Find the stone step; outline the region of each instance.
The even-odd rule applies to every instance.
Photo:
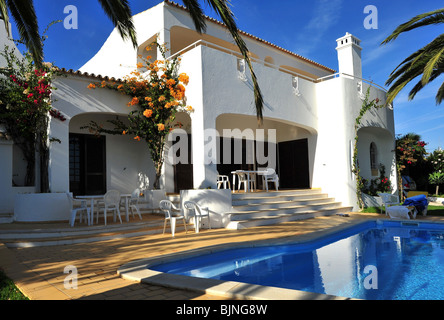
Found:
[[[12,223],[14,220],[14,214],[12,213],[0,213],[0,224],[3,223]]]
[[[80,243],[88,243],[92,242],[154,234],[158,234],[163,232],[164,219],[160,216],[159,218],[151,219],[150,221],[128,222],[104,225],[98,225],[88,226],[84,224],[77,224],[73,227],[69,227],[67,222],[65,227],[34,229],[27,228],[10,230],[0,230],[0,242],[4,242],[9,247],[24,247],[43,246],[62,245]],[[184,228],[179,222],[176,227],[176,233],[184,230]],[[166,233],[170,233],[169,223],[167,226]],[[193,229],[192,225],[186,225],[189,230]]]
[[[267,197],[286,196],[295,196],[307,194],[318,194],[322,192],[322,190],[320,189],[293,189],[291,190],[284,190],[264,192],[250,192],[246,193],[242,192],[237,192],[232,194],[232,199],[234,200],[247,199]]]
[[[318,193],[308,193],[306,194],[289,195],[271,196],[258,196],[254,198],[236,199],[232,200],[233,206],[237,206],[253,204],[266,203],[271,202],[290,201],[315,199],[328,198],[328,194]]]
[[[260,218],[251,219],[236,221],[231,221],[226,228],[228,229],[235,230],[242,229],[259,226],[271,225],[294,221],[314,218],[322,216],[327,216],[346,213],[351,211],[353,207],[339,207],[335,208],[320,210],[309,210],[297,213],[289,214],[283,214],[276,216],[268,216]]]
[[[236,204],[235,206],[233,203],[233,211],[236,212],[253,211],[270,209],[285,208],[298,206],[309,205],[324,204],[328,204],[334,202],[334,198],[314,198],[308,199],[303,197],[300,199],[293,199],[281,201],[278,201],[282,199],[263,199],[267,201],[244,204],[240,205]]]
[[[329,202],[331,203],[319,204],[298,205],[279,208],[262,209],[255,211],[233,212],[231,214],[231,221],[237,221],[251,219],[263,218],[283,215],[284,214],[297,214],[302,212],[328,209],[337,208],[341,207],[341,203],[337,202]]]

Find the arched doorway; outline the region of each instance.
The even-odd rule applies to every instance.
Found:
[[[114,113],[81,113],[71,118],[69,124],[69,182],[70,190],[75,195],[90,195],[103,194],[112,189],[118,190],[123,193],[131,193],[135,188],[148,189],[154,181],[155,173],[148,146],[142,141],[138,141],[127,135],[118,135],[106,134],[96,135],[81,127],[88,125],[92,120],[106,128],[113,129],[113,125],[106,122],[117,118],[125,122],[128,116]]]
[[[237,170],[255,170],[262,167],[272,167],[279,175],[280,189],[311,188],[312,172],[316,139],[316,135],[307,129],[292,123],[278,119],[264,118],[263,124],[259,129],[256,117],[236,114],[221,114],[216,121],[216,128],[220,135],[218,148],[219,152],[217,169],[219,174],[231,176],[231,172]],[[226,151],[231,151],[231,158],[225,156]],[[236,151],[242,153],[236,158]],[[261,186],[261,181],[256,182]]]

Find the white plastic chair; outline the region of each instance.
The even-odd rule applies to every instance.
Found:
[[[103,207],[104,221],[105,225],[107,225],[107,215],[108,211],[114,211],[114,221],[116,221],[116,213],[118,216],[121,224],[122,222],[119,206],[120,208],[120,205],[121,195],[119,191],[115,190],[109,190],[104,196],[104,202],[103,200],[104,209]],[[98,212],[97,217],[97,221],[98,223],[99,214]]]
[[[66,192],[68,200],[71,213],[70,219],[70,223],[71,227],[73,227],[76,219],[77,213],[79,213],[79,221],[81,224],[83,216],[85,213],[86,215],[86,220],[88,225],[92,224],[91,223],[90,209],[87,205],[85,200],[74,199],[69,192]],[[80,207],[78,207],[74,208],[74,203],[76,202],[80,203]]]
[[[180,212],[180,209],[176,208],[173,203],[169,200],[161,200],[159,204],[160,209],[165,212],[165,219],[163,233],[164,235],[166,229],[167,221],[170,221],[171,230],[172,236],[173,238],[175,235],[175,231],[176,223],[177,219],[182,219],[183,221],[186,233],[187,233],[187,230],[186,223],[184,215],[180,214],[181,215],[173,215],[172,211],[174,210]]]
[[[248,178],[248,174],[240,171],[237,171],[238,183],[238,190],[242,189],[241,188],[241,185],[243,182],[244,186],[244,191],[247,192],[247,188],[250,190],[254,190],[256,186],[256,183],[255,174],[250,174],[251,179],[249,181]],[[248,186],[248,181],[251,184],[249,185]]]
[[[228,185],[228,189],[231,189],[231,185],[229,179],[230,178],[226,175],[219,175],[218,173],[217,178],[217,185],[218,189],[221,189],[222,184],[224,186],[222,187],[226,190]]]
[[[199,229],[202,223],[202,218],[207,218],[208,222],[209,229],[211,229],[211,225],[209,209],[208,207],[202,208],[196,203],[191,201],[186,201],[184,204],[184,208],[188,210],[194,211],[195,225],[196,233],[199,233]]]
[[[389,193],[381,193],[379,194],[382,200],[383,207],[387,216],[388,212],[387,214],[387,208],[390,206],[398,206],[400,203],[398,197]],[[381,208],[381,212],[382,214],[382,210]]]
[[[267,172],[263,174],[262,178],[263,180],[263,184],[266,189],[267,193],[268,191],[268,183],[270,183],[270,182],[275,184],[276,191],[278,191],[279,183],[279,178],[274,169],[272,168],[267,168],[263,171],[267,171]]]
[[[137,213],[141,221],[142,219],[142,217],[140,211],[138,202],[139,202],[140,193],[140,189],[138,188],[137,188],[132,192],[131,196],[132,197],[128,199],[128,206],[131,211],[133,219],[135,215],[134,211]],[[123,206],[126,204],[121,202],[121,206]]]

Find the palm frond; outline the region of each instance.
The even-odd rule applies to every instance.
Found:
[[[441,104],[444,99],[444,81],[438,90],[435,100],[437,105]]]
[[[0,0],[0,13],[1,17],[3,17],[4,22],[6,31],[8,36],[10,36],[9,31],[9,19],[8,10],[6,2],[6,0]]]
[[[183,0],[184,5],[188,8],[191,17],[195,26],[197,32],[202,33],[206,32],[206,24],[203,11],[198,0]]]
[[[14,18],[17,28],[21,38],[24,42],[33,57],[34,61],[37,66],[40,66],[43,60],[43,44],[39,33],[38,22],[34,7],[32,0],[6,0],[6,4],[10,11],[13,18]]]
[[[227,0],[206,0],[209,5],[216,11],[223,21],[238,47],[241,53],[249,68],[253,83],[254,89],[254,94],[256,111],[257,117],[259,122],[262,123],[263,119],[263,99],[261,91],[254,71],[252,65],[249,55],[249,51],[244,40],[240,35],[234,17],[234,15],[230,8],[229,1]]]
[[[395,40],[400,34],[417,28],[429,25],[436,24],[444,23],[444,8],[438,9],[430,12],[418,15],[414,17],[406,23],[402,24],[395,29],[390,36],[389,36],[380,44],[386,44],[390,42]]]
[[[433,72],[441,62],[443,57],[444,49],[444,47],[436,53],[427,63],[424,69],[423,76],[421,81],[424,85],[428,83]]]
[[[127,0],[98,0],[102,7],[105,13],[110,19],[118,30],[123,40],[130,39],[135,49],[138,47],[137,42],[136,32],[133,23],[131,10]]]
[[[392,71],[385,85],[390,85],[388,92],[388,96],[387,103],[391,103],[397,95],[405,86],[416,78],[421,76],[421,81],[415,85],[409,94],[409,100],[412,100],[421,89],[427,84],[437,78],[437,75],[442,74],[442,66],[444,51],[444,34],[441,34],[430,43],[415,52],[408,57]]]

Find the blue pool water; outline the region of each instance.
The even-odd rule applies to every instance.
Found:
[[[389,221],[379,222],[371,221],[350,228],[335,234],[307,243],[260,247],[231,249],[156,266],[150,268],[158,271],[203,278],[208,278],[293,289],[360,299],[391,300],[444,300],[444,225],[429,223],[412,224]]]

